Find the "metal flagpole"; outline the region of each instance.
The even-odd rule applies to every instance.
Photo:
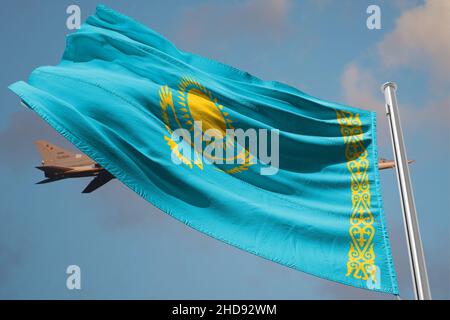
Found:
[[[399,191],[400,193],[406,234],[408,245],[410,261],[414,290],[416,299],[421,300],[431,300],[431,294],[428,279],[424,254],[420,234],[409,171],[405,147],[395,92],[398,86],[393,82],[387,82],[382,87],[386,102],[386,111],[391,130],[391,136],[395,160]]]

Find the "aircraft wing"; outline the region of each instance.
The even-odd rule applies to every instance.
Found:
[[[379,170],[390,169],[395,168],[395,162],[394,160],[390,160],[380,159],[379,164]],[[410,164],[414,162],[414,160],[408,160],[408,164]]]
[[[93,179],[86,187],[82,192],[83,193],[91,193],[111,180],[114,179],[114,176],[108,172],[109,171],[104,170]]]
[[[36,183],[37,184],[43,184],[52,182],[57,181],[62,179],[64,178],[48,178],[43,180],[42,180]]]
[[[36,168],[40,170],[45,172],[46,174],[49,173],[49,174],[59,172],[57,173],[63,172],[67,172],[73,170],[72,168],[68,167],[58,166],[54,166],[50,165],[48,166],[36,166]]]

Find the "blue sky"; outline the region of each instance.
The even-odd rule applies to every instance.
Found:
[[[236,249],[193,230],[159,211],[115,180],[91,195],[80,194],[88,179],[71,180],[45,185],[34,185],[42,176],[34,167],[40,160],[32,142],[37,139],[46,139],[68,148],[72,147],[30,111],[20,106],[19,101],[6,87],[13,82],[26,78],[36,66],[57,64],[65,46],[67,6],[74,3],[80,6],[83,20],[94,11],[97,1],[20,1],[3,1],[0,16],[0,33],[2,42],[0,84],[1,115],[0,120],[0,218],[0,298],[57,298],[230,299],[363,299],[389,299],[393,297],[332,283],[273,263]],[[409,157],[416,160],[411,171],[433,297],[450,298],[449,140],[450,76],[450,11],[446,0],[346,1],[320,0],[312,1],[102,1],[107,5],[142,22],[170,39],[181,49],[224,62],[263,78],[287,83],[320,98],[378,111],[379,155],[391,159],[392,154],[380,85],[392,79],[399,84],[398,96]],[[401,296],[410,299],[412,294],[407,252],[394,170],[381,173],[383,198]],[[82,272],[82,291],[68,291],[65,286],[65,268],[71,264],[80,265]],[[366,9],[372,3],[381,7],[382,30],[368,30]]]

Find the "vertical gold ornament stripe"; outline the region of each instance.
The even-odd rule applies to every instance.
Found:
[[[373,225],[374,219],[371,210],[371,206],[370,185],[368,175],[369,166],[368,153],[364,145],[363,140],[362,124],[358,114],[353,114],[352,112],[336,110],[337,118],[344,140],[346,146],[345,151],[345,155],[347,162],[347,167],[351,175],[352,211],[350,217],[350,223],[349,234],[351,239],[350,248],[348,253],[347,272],[346,276],[351,276],[357,279],[366,280],[370,277],[375,282],[375,274],[376,268],[374,263],[375,257],[373,240],[375,232]]]

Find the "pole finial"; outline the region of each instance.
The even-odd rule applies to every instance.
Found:
[[[384,92],[387,87],[392,87],[395,92],[397,88],[397,84],[394,82],[391,81],[384,83],[381,88],[382,92],[384,93]]]

